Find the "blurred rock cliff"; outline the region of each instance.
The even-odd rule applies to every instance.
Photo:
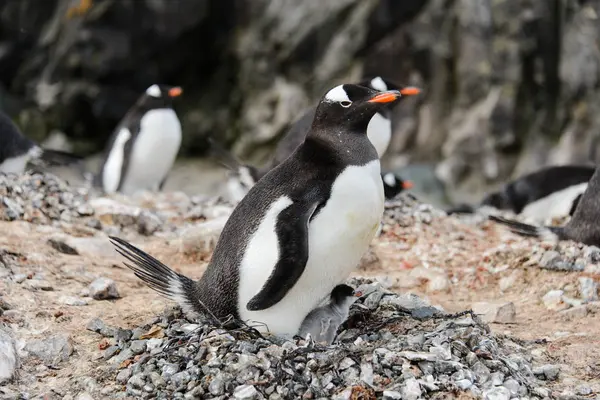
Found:
[[[30,137],[43,141],[54,129],[65,133],[77,152],[90,155],[101,150],[116,123],[144,89],[157,82],[183,86],[184,94],[176,106],[185,129],[182,156],[200,156],[206,147],[206,135],[213,135],[232,148],[239,157],[257,165],[266,159],[274,141],[303,108],[314,103],[329,86],[378,73],[396,82],[417,85],[425,90],[420,99],[409,99],[395,110],[395,137],[384,163],[393,168],[407,164],[427,163],[435,167],[436,174],[454,193],[473,194],[485,187],[546,164],[596,161],[600,120],[600,0],[319,0],[4,0],[0,2],[0,104]]]

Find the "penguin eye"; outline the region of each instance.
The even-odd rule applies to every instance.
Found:
[[[340,105],[345,108],[351,107],[352,103],[351,101],[343,101],[339,103],[341,104]]]

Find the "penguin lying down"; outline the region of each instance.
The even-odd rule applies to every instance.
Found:
[[[70,153],[56,150],[44,149],[25,136],[6,114],[0,111],[0,173],[23,174],[29,163],[37,167],[59,166],[75,164],[81,162],[83,158]]]
[[[488,194],[477,207],[463,204],[447,210],[447,214],[464,213],[473,213],[475,208],[492,207],[499,210],[509,210],[523,218],[540,223],[557,218],[561,218],[572,215],[595,170],[593,166],[564,165],[548,167],[523,176],[505,185],[501,190]]]
[[[303,143],[284,161],[256,182],[235,208],[224,226],[205,272],[199,280],[194,281],[172,270],[151,256],[121,239],[110,237],[118,252],[128,260],[127,266],[150,287],[178,302],[186,314],[205,313],[221,320],[231,317],[255,326],[257,330],[277,335],[296,334],[308,314],[338,285],[346,280],[365,254],[380,224],[384,209],[384,193],[378,154],[366,135],[367,126],[372,116],[380,109],[407,96],[420,93],[416,88],[382,92],[358,85],[345,84],[334,87],[323,96],[317,108],[311,129]]]
[[[571,218],[567,224],[561,227],[549,226],[536,226],[496,216],[490,216],[489,219],[507,226],[515,233],[523,236],[534,237],[555,241],[566,240],[571,240],[588,245],[600,246],[600,173],[598,167],[593,174],[575,209]]]

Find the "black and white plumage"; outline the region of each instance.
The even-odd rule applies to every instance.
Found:
[[[114,130],[106,149],[104,159],[99,173],[96,178],[96,184],[102,187],[105,193],[120,192],[126,194],[132,194],[137,191],[146,190],[157,191],[162,189],[168,174],[178,154],[182,138],[181,124],[172,106],[173,98],[179,96],[182,92],[181,88],[155,84],[148,88],[128,112]]]
[[[588,245],[600,246],[600,226],[598,222],[600,219],[600,169],[596,169],[579,201],[571,218],[563,227],[541,226],[535,226],[496,216],[488,217],[493,221],[498,222],[509,227],[513,232],[524,236],[535,237],[552,240],[571,240]]]
[[[304,141],[310,129],[316,110],[316,106],[308,109],[293,123],[285,135],[281,138],[276,147],[272,158],[264,166],[257,168],[234,161],[232,155],[227,155],[225,150],[219,145],[215,155],[222,160],[227,160],[226,164],[231,172],[228,177],[227,187],[230,199],[238,202],[255,182],[290,156]],[[392,132],[392,118],[391,111],[394,103],[384,107],[374,114],[367,127],[367,136],[375,148],[380,159],[385,153],[391,140]],[[390,90],[400,90],[405,95],[414,94],[415,88],[397,85],[378,76],[361,81],[359,85],[383,92]],[[393,198],[410,184],[402,185],[404,181],[398,176],[396,182],[390,182],[389,174],[387,174],[388,180],[384,180],[384,187],[387,198]]]
[[[354,270],[375,234],[383,214],[384,198],[378,154],[366,135],[367,125],[373,114],[386,105],[403,97],[399,91],[378,92],[369,88],[348,84],[335,87],[325,94],[317,108],[311,129],[305,141],[290,157],[259,180],[236,207],[225,225],[204,275],[194,282],[171,271],[152,257],[122,241],[113,238],[116,247],[134,264],[133,268],[141,279],[174,299],[188,312],[204,312],[204,305],[218,318],[233,316],[254,325],[257,329],[278,334],[296,334],[306,315]]]
[[[345,284],[339,284],[332,291],[328,303],[313,310],[306,316],[299,329],[298,335],[306,339],[309,334],[314,341],[324,343],[328,345],[332,343],[338,328],[348,317],[350,307],[363,293],[357,292],[351,287]]]
[[[386,199],[392,199],[405,190],[411,189],[413,187],[413,183],[411,181],[402,179],[401,177],[391,172],[383,173],[382,176],[384,190],[384,194]]]
[[[40,166],[61,165],[68,165],[74,163],[80,162],[83,158],[73,154],[56,150],[43,149],[32,140],[24,136],[19,129],[5,113],[0,112],[0,173],[5,173],[22,174],[29,163]]]
[[[501,190],[491,193],[484,197],[479,207],[488,206],[501,210],[509,210],[525,218],[541,222],[555,218],[568,216],[572,215],[595,170],[594,166],[576,165],[564,165],[547,167],[521,177],[505,185]],[[459,213],[473,213],[476,208],[466,205],[461,205],[448,210],[448,214]]]

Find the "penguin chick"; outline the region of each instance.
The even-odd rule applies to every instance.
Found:
[[[314,341],[324,343],[328,345],[332,343],[338,328],[348,317],[350,307],[358,298],[362,296],[362,292],[355,291],[353,288],[345,284],[340,284],[333,289],[330,296],[329,303],[314,309],[306,316],[297,334],[305,339],[309,333]]]
[[[66,152],[56,150],[44,149],[28,138],[23,135],[19,129],[5,113],[0,112],[0,173],[6,173],[21,174],[25,172],[26,166],[30,163],[39,167],[68,165],[82,161],[82,157]]]
[[[141,279],[154,289],[178,302],[186,313],[204,313],[207,309],[219,319],[232,317],[254,326],[257,330],[278,335],[297,333],[304,319],[335,286],[345,281],[358,264],[376,233],[384,211],[384,197],[379,158],[366,134],[367,126],[372,116],[383,107],[419,92],[415,87],[407,90],[380,92],[360,85],[344,84],[330,89],[320,100],[311,129],[305,140],[291,156],[259,180],[236,206],[220,234],[210,262],[201,278],[195,281],[176,273],[157,260],[123,240],[111,237],[116,249],[132,264],[126,264]]]
[[[145,91],[122,119],[115,129],[108,143],[100,170],[95,180],[95,184],[102,187],[103,191],[108,194],[118,192],[129,195],[142,190],[158,191],[162,190],[168,174],[174,163],[180,147],[182,138],[181,123],[172,107],[173,99],[182,94],[182,88],[155,84]]]
[[[509,227],[512,232],[524,236],[534,237],[556,241],[565,240],[571,240],[588,245],[600,246],[600,225],[597,224],[600,219],[600,170],[597,168],[592,176],[575,209],[572,217],[567,224],[561,227],[545,226],[536,226],[496,216],[489,216],[490,220],[500,223]]]
[[[400,193],[405,190],[411,189],[413,187],[413,183],[411,181],[405,180],[398,176],[390,172],[382,174],[383,185],[384,189],[384,194],[386,199],[392,199]]]

